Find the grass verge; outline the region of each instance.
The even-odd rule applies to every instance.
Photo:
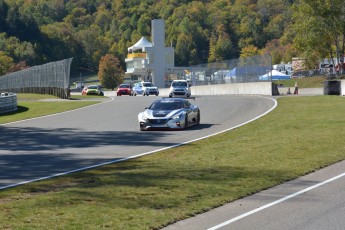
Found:
[[[284,87],[294,87],[296,82],[298,83],[299,88],[323,88],[324,86],[324,82],[326,79],[327,78],[322,76],[316,77],[316,76],[314,77],[295,78],[287,80],[285,80],[274,81],[275,83],[284,85]]]
[[[56,97],[51,95],[29,94],[17,94],[17,98],[18,102],[17,110],[9,113],[0,114],[0,124],[1,124],[27,119],[48,115],[71,110],[91,105],[99,102],[96,101],[81,101],[83,100],[78,101],[62,100],[57,102],[45,101],[41,100],[48,99],[59,99]]]
[[[99,229],[103,228],[116,229],[158,229],[168,224],[194,215],[303,175],[339,161],[345,159],[345,145],[341,138],[345,130],[345,98],[334,96],[316,96],[314,97],[288,97],[278,98],[279,105],[275,110],[260,119],[234,130],[197,142],[151,155],[66,176],[0,191],[0,228],[11,229]]]

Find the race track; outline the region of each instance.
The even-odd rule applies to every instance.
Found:
[[[89,107],[50,116],[2,125],[0,125],[0,189],[6,188],[67,172],[83,169],[87,167],[114,161],[142,154],[150,153],[161,149],[187,142],[210,135],[238,126],[266,113],[276,105],[275,101],[269,98],[256,96],[199,96],[192,102],[200,107],[201,113],[201,124],[182,131],[154,131],[140,132],[137,120],[137,115],[154,100],[160,97],[155,96],[145,97],[139,96],[135,97],[123,96],[109,99],[108,101]]]

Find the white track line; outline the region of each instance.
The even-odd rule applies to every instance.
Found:
[[[129,157],[124,158],[99,164],[89,166],[69,171],[61,173],[59,173],[48,176],[35,179],[12,184],[6,186],[0,187],[0,191],[1,190],[26,184],[52,178],[69,174],[94,168],[114,163],[125,161],[130,159],[134,159],[140,157],[158,152],[169,149],[184,145],[214,136],[218,134],[226,132],[232,130],[256,120],[272,111],[273,110],[277,107],[277,102],[276,100],[272,98],[267,98],[273,101],[274,101],[274,105],[271,109],[260,115],[250,120],[238,125],[224,130],[216,133],[199,138],[189,141],[159,149]],[[58,114],[54,114],[52,115],[46,115],[49,116],[53,116]],[[10,124],[12,124],[11,123],[7,123],[3,125]],[[90,106],[92,106],[99,105],[97,104],[93,105]],[[71,111],[67,111],[63,113],[70,112]],[[82,109],[87,107],[82,107],[84,108],[79,108]],[[31,118],[34,119],[39,119],[37,118]],[[17,122],[12,122],[12,123],[16,123]],[[38,117],[41,118],[43,117]],[[30,120],[32,119],[27,119]]]
[[[229,220],[210,228],[207,229],[209,230],[215,230],[221,228],[234,222],[241,219],[258,212],[287,200],[297,196],[304,193],[321,186],[331,182],[345,176],[345,172],[341,174],[327,180],[314,185],[297,192],[287,196],[275,201],[243,214]]]

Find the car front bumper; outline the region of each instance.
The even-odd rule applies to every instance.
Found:
[[[184,129],[181,127],[184,127],[184,119],[172,119],[168,118],[170,119],[140,119],[139,121],[140,129],[142,130],[146,130],[165,129]]]
[[[98,95],[101,93],[98,91],[89,91],[88,90],[87,95]]]
[[[119,90],[121,91],[117,91],[117,95],[131,95],[131,91],[125,90]]]
[[[182,91],[173,91],[171,92],[170,92],[169,96],[179,96],[182,97],[180,96],[185,97],[189,97],[191,95],[190,92]]]

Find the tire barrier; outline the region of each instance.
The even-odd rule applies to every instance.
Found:
[[[341,81],[331,80],[326,80],[328,81],[324,81],[324,95],[341,95]]]
[[[0,94],[0,114],[3,113],[5,113],[15,111],[17,110],[17,95],[13,93],[3,92],[1,93]]]

